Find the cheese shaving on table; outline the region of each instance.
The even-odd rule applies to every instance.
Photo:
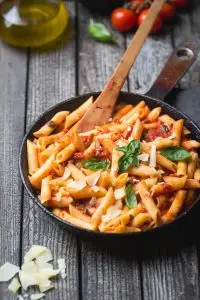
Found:
[[[154,167],[155,169],[156,165],[156,145],[154,144],[153,143],[151,147],[150,158],[149,165],[150,167]]]
[[[61,258],[57,260],[58,264],[58,267],[60,271],[62,279],[65,279],[66,277],[66,266],[65,259],[63,258]]]
[[[67,187],[70,188],[77,190],[77,191],[82,189],[87,186],[86,182],[84,181],[74,181],[67,183]]]
[[[14,294],[17,293],[17,292],[21,286],[21,285],[18,279],[17,278],[13,278],[11,282],[8,287],[8,290]]]
[[[0,267],[0,282],[4,282],[8,281],[14,277],[19,271],[19,267],[13,264],[6,262],[5,264]]]
[[[41,299],[46,295],[43,293],[39,293],[41,294],[32,294],[30,297],[31,300],[37,300]]]

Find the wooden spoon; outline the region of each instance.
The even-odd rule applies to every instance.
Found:
[[[121,89],[129,72],[137,57],[143,45],[143,44],[151,30],[154,23],[162,7],[166,0],[155,0],[150,8],[147,16],[136,32],[129,46],[125,52],[113,74],[104,88],[104,89],[98,97],[79,122],[76,128],[77,132],[84,132],[93,129],[97,125],[101,125],[106,123],[111,116],[114,107],[118,96]]]

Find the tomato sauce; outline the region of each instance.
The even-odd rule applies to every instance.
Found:
[[[168,126],[160,122],[158,122],[158,126],[156,128],[152,128],[148,129],[146,133],[145,134],[145,139],[147,142],[151,142],[155,140],[158,137],[166,138],[170,136],[172,132],[172,127],[168,127]]]

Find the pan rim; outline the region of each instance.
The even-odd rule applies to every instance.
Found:
[[[41,204],[39,200],[32,192],[29,188],[26,182],[25,177],[23,173],[22,163],[23,159],[23,149],[25,145],[27,140],[37,123],[43,118],[61,106],[74,100],[80,98],[86,98],[92,96],[98,96],[101,91],[97,92],[92,92],[69,98],[58,103],[52,106],[43,112],[34,122],[29,128],[23,138],[20,148],[18,161],[18,165],[22,182],[32,200],[36,203],[38,207],[50,217],[66,228],[68,230],[72,231],[76,234],[85,233],[90,234],[101,237],[103,236],[114,237],[125,237],[147,235],[154,233],[154,234],[162,229],[170,227],[174,225],[190,213],[199,201],[198,195],[192,205],[188,208],[171,222],[162,224],[157,227],[144,231],[138,232],[134,232],[116,233],[95,231],[79,227],[61,219],[54,214],[47,208]],[[169,110],[179,114],[185,119],[189,121],[194,128],[200,133],[200,129],[196,123],[189,117],[184,113],[167,103],[162,100],[143,94],[132,93],[124,91],[121,91],[119,95],[130,96],[134,96],[147,98],[152,101],[165,107]]]

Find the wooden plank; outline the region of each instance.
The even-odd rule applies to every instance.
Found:
[[[30,59],[28,93],[27,124],[27,130],[41,113],[51,106],[59,102],[75,95],[75,44],[73,39],[62,48],[49,53],[37,53],[31,52]],[[53,300],[58,299],[74,300],[78,299],[78,270],[77,247],[76,238],[60,227],[40,210],[27,195],[25,191],[24,198],[24,204],[23,209],[24,213],[23,226],[23,254],[29,249],[32,244],[37,244],[47,246],[52,250],[53,256],[57,259],[61,257],[66,259],[66,270],[67,276],[65,280],[58,279],[55,283],[56,289],[48,294],[48,298]],[[74,18],[74,3],[68,3],[71,17]]]
[[[1,42],[0,45],[0,79],[1,77],[0,84],[0,138],[1,142],[0,145],[0,176],[1,188],[0,211],[0,266],[7,261],[19,265],[20,235],[21,198],[21,182],[19,174],[17,157],[18,157],[20,145],[24,132],[24,118],[25,96],[26,73],[27,57],[26,51],[18,51],[7,46]],[[0,298],[8,300],[11,299],[16,299],[7,290],[8,283],[1,284],[0,285]]]
[[[148,90],[152,85],[168,58],[172,50],[171,39],[170,35],[166,33],[162,35],[156,36],[156,35],[148,37],[144,44],[142,49],[129,75],[129,88],[131,92],[141,93],[142,94],[148,91]],[[127,46],[132,38],[132,34],[127,34]]]
[[[82,244],[82,258],[82,298],[86,300],[93,300],[94,298],[98,300],[124,299],[128,300],[133,298],[137,300],[141,299],[140,288],[140,278],[138,262],[134,259],[130,261],[114,256],[109,250],[99,248],[99,247],[83,241]],[[87,29],[87,25],[90,15],[80,4],[79,9],[79,64],[79,94],[93,91],[97,91],[101,90],[117,64],[124,50],[124,40],[123,35],[115,32],[117,39],[117,45],[110,45],[97,42],[88,37]],[[94,18],[103,22],[109,27],[110,27],[108,18],[100,18]]]

